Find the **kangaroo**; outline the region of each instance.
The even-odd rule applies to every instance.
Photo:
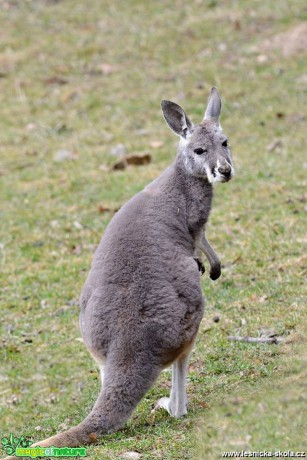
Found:
[[[187,413],[186,379],[189,355],[193,346],[203,314],[204,302],[200,284],[200,274],[194,255],[204,252],[210,262],[212,279],[220,275],[220,261],[206,239],[204,229],[210,213],[214,182],[228,182],[235,174],[227,139],[219,123],[221,100],[217,89],[212,87],[204,117],[200,124],[194,126],[181,107],[173,102],[164,100],[161,104],[164,117],[168,125],[180,138],[176,159],[161,175],[126,203],[114,216],[107,228],[94,256],[93,263],[80,296],[80,326],[84,342],[100,369],[101,377],[101,391],[91,412],[80,424],[65,431],[35,444],[44,447],[76,447],[95,442],[99,436],[112,432],[122,427],[140,401],[153,384],[162,370],[172,364],[172,386],[169,398],[161,398],[154,409],[164,408],[172,417],[181,417]]]

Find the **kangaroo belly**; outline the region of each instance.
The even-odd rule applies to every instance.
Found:
[[[203,314],[204,304],[200,286],[198,268],[193,258],[181,255],[177,255],[162,271],[152,272],[141,266],[140,273],[125,286],[112,280],[105,281],[103,287],[90,291],[85,291],[85,301],[81,308],[80,319],[80,326],[84,342],[96,361],[100,364],[114,348],[129,349],[132,354],[136,353],[149,352],[162,367],[168,365],[193,344]]]

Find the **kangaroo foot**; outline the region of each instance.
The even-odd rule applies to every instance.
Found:
[[[172,404],[171,398],[163,397],[158,400],[153,410],[152,409],[152,413],[156,412],[159,409],[165,409],[168,413],[170,415],[173,417],[178,418],[183,416],[187,414],[187,404],[185,403],[176,407],[174,404]]]

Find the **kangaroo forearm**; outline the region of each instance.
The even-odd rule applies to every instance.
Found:
[[[206,238],[205,234],[203,234],[203,236],[199,242],[198,248],[205,254],[209,262],[211,267],[215,265],[220,264],[220,261],[217,255],[212,247]]]
[[[202,236],[199,240],[197,244],[197,252],[201,251],[205,254],[209,262],[210,266],[210,275],[211,279],[216,280],[214,279],[220,278],[219,277],[221,273],[221,266],[219,258],[206,238],[205,234],[204,232]]]

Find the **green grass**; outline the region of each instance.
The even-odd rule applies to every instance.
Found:
[[[305,391],[306,375],[306,359],[302,360],[302,356],[304,352],[302,345],[295,345],[296,356],[288,356],[294,351],[291,343],[291,351],[283,347],[284,356],[279,358],[277,372],[268,378],[253,386],[248,382],[241,382],[230,395],[222,393],[215,395],[203,422],[198,426],[198,444],[199,459],[217,459],[224,451],[261,451],[274,452],[281,451],[285,452],[289,450],[295,452],[306,450],[305,434],[306,430],[306,415],[305,411],[306,397]]]
[[[1,37],[0,52],[0,148],[1,226],[0,230],[1,304],[0,436],[10,433],[30,435],[37,440],[57,432],[62,423],[70,426],[80,421],[88,412],[98,392],[99,380],[97,369],[79,338],[77,300],[91,262],[93,252],[112,216],[111,212],[99,213],[100,204],[116,209],[161,172],[174,159],[176,140],[163,121],[159,106],[161,98],[180,102],[195,122],[200,121],[211,85],[217,85],[223,98],[222,126],[230,139],[237,175],[231,183],[218,186],[207,235],[224,262],[222,277],[213,284],[205,273],[202,287],[207,300],[206,312],[192,357],[188,382],[189,414],[182,420],[173,420],[163,412],[150,414],[154,401],[170,391],[170,372],[164,373],[139,406],[123,431],[104,437],[99,445],[88,449],[91,459],[118,459],[125,450],[139,451],[144,459],[220,458],[223,450],[240,450],[240,444],[252,449],[303,449],[303,439],[296,427],[304,423],[296,416],[301,404],[301,372],[299,368],[304,352],[301,342],[306,333],[304,315],[304,213],[306,209],[304,155],[306,148],[304,122],[306,88],[302,78],[306,68],[306,56],[299,54],[286,58],[278,51],[262,51],[262,42],[300,23],[305,14],[303,0],[273,2],[237,1],[144,2],[138,1],[13,1],[0,2]],[[115,172],[105,170],[117,159],[109,153],[117,143],[124,143],[128,153],[152,153],[151,165]],[[273,328],[289,342],[282,345],[242,344],[227,341],[227,334],[257,336],[262,328]],[[77,158],[59,163],[54,161],[54,154],[61,149],[73,151]],[[281,146],[270,152],[266,148],[276,139],[281,139]],[[150,146],[154,141],[164,141],[160,149]],[[268,58],[264,63],[257,57],[263,54]],[[262,424],[255,415],[259,408]],[[217,315],[221,318],[217,324],[212,319]]]

